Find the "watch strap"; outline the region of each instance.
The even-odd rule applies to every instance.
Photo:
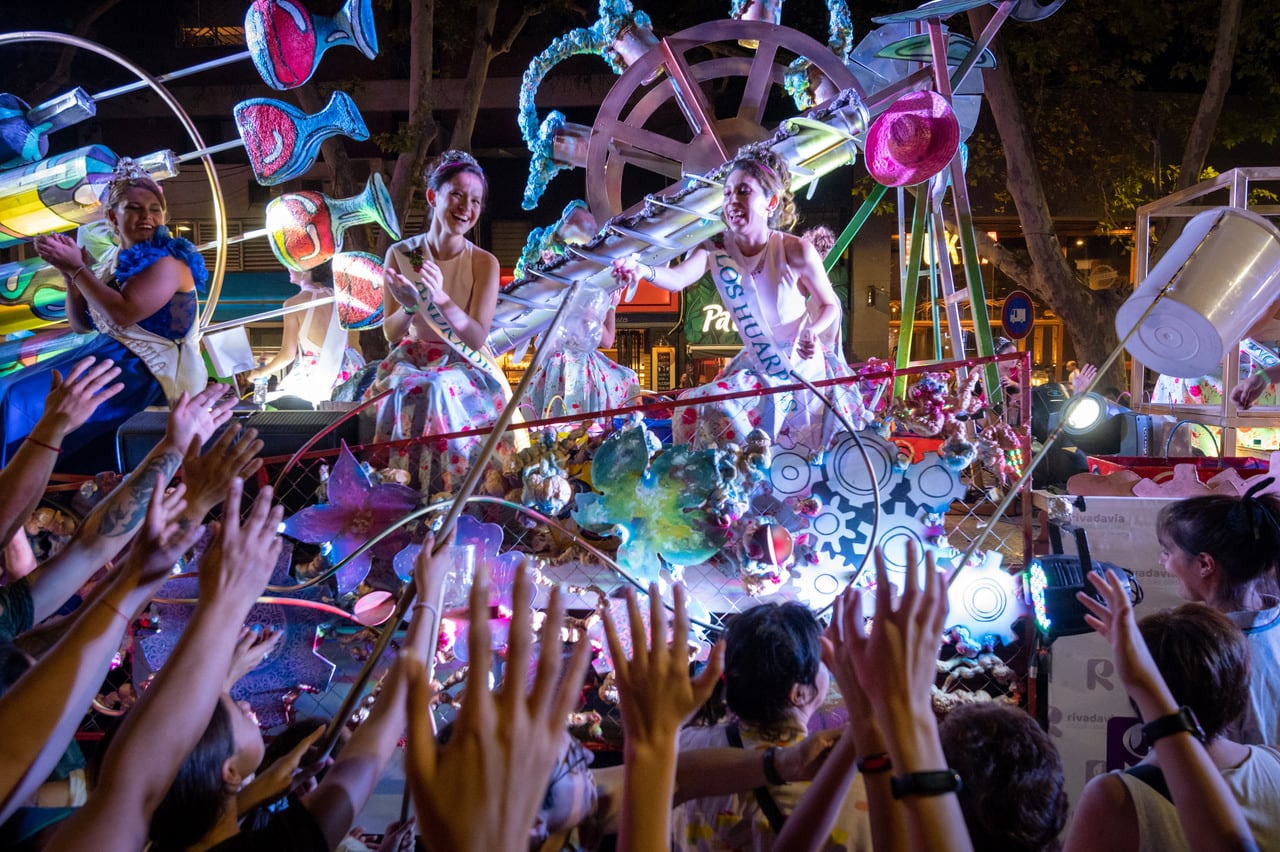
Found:
[[[1194,712],[1189,706],[1182,705],[1177,712],[1163,716],[1143,725],[1142,732],[1144,739],[1149,746],[1153,746],[1159,740],[1165,737],[1184,732],[1191,734],[1203,743],[1206,738],[1205,734]]]
[[[891,791],[894,798],[899,799],[910,796],[934,796],[957,792],[962,788],[961,776],[954,770],[949,768],[944,770],[923,771],[894,776],[891,780]]]

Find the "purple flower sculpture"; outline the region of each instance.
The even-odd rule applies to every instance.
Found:
[[[387,529],[417,507],[421,495],[417,490],[394,483],[373,484],[364,468],[356,460],[344,442],[327,484],[328,503],[306,508],[284,521],[284,533],[300,541],[315,544],[329,542],[331,549],[329,556],[332,563],[337,563],[355,551],[367,540]],[[346,594],[354,590],[369,573],[372,555],[390,559],[409,541],[409,531],[401,529],[351,561],[337,572],[338,594]]]
[[[502,551],[503,539],[502,528],[496,524],[479,521],[469,515],[461,515],[457,521],[457,532],[454,543],[458,546],[473,545],[476,549],[476,564],[488,564],[490,568],[490,606],[493,616],[490,620],[492,650],[500,650],[507,645],[513,605],[515,574],[524,554],[514,550]],[[413,567],[422,548],[422,544],[410,544],[395,556],[393,563],[397,576],[407,582],[412,576]],[[454,649],[460,660],[467,661],[469,656],[466,640],[469,618],[463,613],[445,613],[445,617],[454,623],[459,639]]]

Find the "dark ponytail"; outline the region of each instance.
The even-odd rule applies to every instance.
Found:
[[[1157,524],[1160,543],[1174,545],[1192,555],[1204,553],[1213,557],[1227,584],[1227,599],[1236,598],[1245,587],[1259,579],[1272,579],[1280,562],[1280,502],[1274,495],[1258,493],[1274,481],[1268,476],[1252,486],[1243,497],[1214,494],[1183,500],[1165,507],[1159,513]]]

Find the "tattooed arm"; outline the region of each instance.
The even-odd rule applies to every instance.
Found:
[[[176,521],[185,507],[184,489],[181,485],[168,495],[158,493],[163,484],[156,479],[148,490],[151,499],[144,532],[119,569],[107,582],[100,584],[75,615],[67,632],[0,699],[0,771],[0,821],[6,820],[46,779],[73,736],[118,649],[132,614],[146,603],[167,577],[172,564],[198,538],[198,527],[183,531]]]
[[[64,549],[30,574],[28,578],[33,610],[33,622],[37,624],[59,609],[94,572],[118,555],[141,526],[158,480],[163,488],[176,472],[188,447],[197,439],[203,443],[215,429],[229,417],[234,396],[223,400],[225,385],[214,385],[189,399],[185,394],[172,407],[164,437],[143,461],[88,517]]]

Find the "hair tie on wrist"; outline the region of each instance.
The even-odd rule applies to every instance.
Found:
[[[856,765],[858,771],[864,774],[875,774],[890,771],[893,767],[892,761],[888,752],[881,752],[868,755],[857,760]]]
[[[438,621],[440,617],[438,611],[435,606],[427,602],[419,601],[414,604],[412,608],[413,610],[424,609],[429,610],[433,617],[433,619]]]

